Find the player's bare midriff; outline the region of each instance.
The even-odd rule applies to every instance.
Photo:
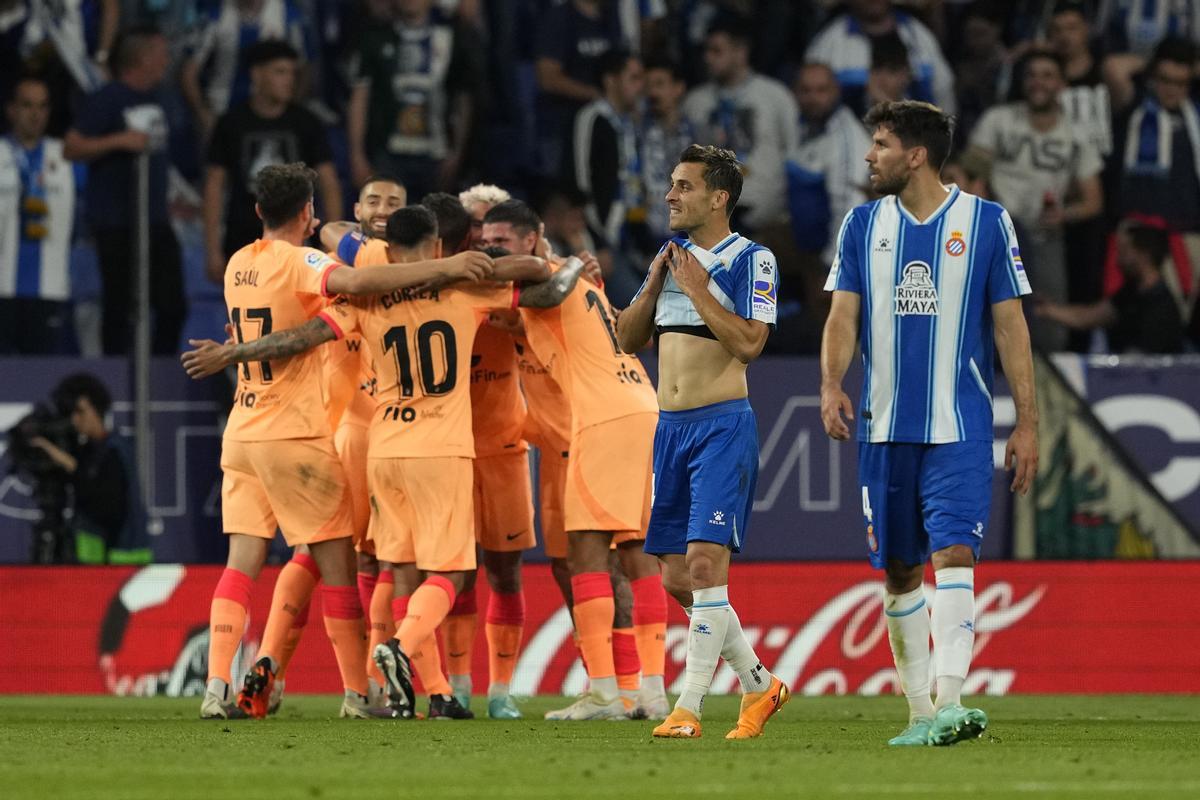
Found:
[[[680,411],[747,397],[746,365],[731,355],[719,341],[681,333],[668,332],[661,335],[659,343],[659,369],[658,398],[661,410]]]

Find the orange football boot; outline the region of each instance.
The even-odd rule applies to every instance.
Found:
[[[739,718],[736,727],[726,735],[725,739],[746,739],[760,736],[767,721],[789,701],[791,695],[788,688],[777,676],[771,675],[771,681],[768,689],[762,692],[747,693],[742,696]]]
[[[671,711],[664,721],[653,730],[653,736],[659,738],[700,738],[702,734],[700,719],[691,712],[685,709],[677,708]]]

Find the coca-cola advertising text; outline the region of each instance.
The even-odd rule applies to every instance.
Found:
[[[966,690],[978,694],[1084,692],[1200,692],[1200,603],[1193,588],[1200,583],[1200,562],[985,562],[976,570],[976,651]],[[154,565],[149,567],[0,568],[0,693],[195,694],[202,691],[206,673],[208,609],[219,566]],[[883,617],[880,574],[865,565],[841,563],[736,564],[731,575],[731,599],[760,658],[799,694],[880,694],[898,691]],[[571,639],[570,619],[546,566],[525,568],[527,618],[523,650],[512,688],[516,694],[572,694],[582,689],[586,678]],[[286,678],[289,692],[329,693],[341,688],[333,655],[315,610]],[[248,664],[261,637],[277,568],[266,568],[256,585],[241,661]],[[667,684],[674,691],[681,680],[687,639],[686,619],[673,602],[667,638]],[[486,648],[481,627],[475,650],[475,686],[486,687]],[[715,677],[715,692],[736,692],[736,677],[722,664]],[[479,581],[479,608],[487,609],[486,581]]]

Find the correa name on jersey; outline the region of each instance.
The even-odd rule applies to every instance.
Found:
[[[388,309],[400,303],[421,300],[431,300],[438,303],[440,299],[440,292],[436,289],[405,288],[395,290],[388,294],[379,296],[380,302],[384,309]]]
[[[873,442],[942,443],[992,439],[993,335],[990,308],[993,304],[1031,293],[1010,216],[1000,205],[961,191],[951,187],[944,203],[924,223],[916,221],[893,195],[856,207],[846,215],[839,234],[837,252],[825,289],[855,292],[861,296],[860,336],[865,370],[858,426],[859,440]]]

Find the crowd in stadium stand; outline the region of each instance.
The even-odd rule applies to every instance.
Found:
[[[6,111],[0,150],[0,353],[121,354],[131,349],[134,158],[150,152],[150,239],[155,353],[175,354],[182,336],[219,336],[225,312],[219,283],[227,257],[259,231],[252,209],[254,174],[263,165],[303,159],[319,172],[318,213],[324,220],[346,217],[357,185],[372,173],[401,177],[413,203],[429,192],[494,182],[536,205],[557,248],[598,252],[615,306],[628,302],[667,231],[663,196],[674,157],[692,140],[733,148],[749,171],[733,227],[774,250],[782,268],[779,329],[768,345],[770,352],[815,353],[828,300],[822,288],[845,211],[870,198],[864,156],[871,135],[859,120],[880,99],[931,100],[958,116],[957,146],[943,179],[1005,204],[1015,221],[1036,299],[1029,306],[1036,346],[1047,351],[1179,353],[1200,347],[1200,108],[1197,104],[1200,3],[1192,0],[910,0],[269,0],[0,0],[0,92]]]

